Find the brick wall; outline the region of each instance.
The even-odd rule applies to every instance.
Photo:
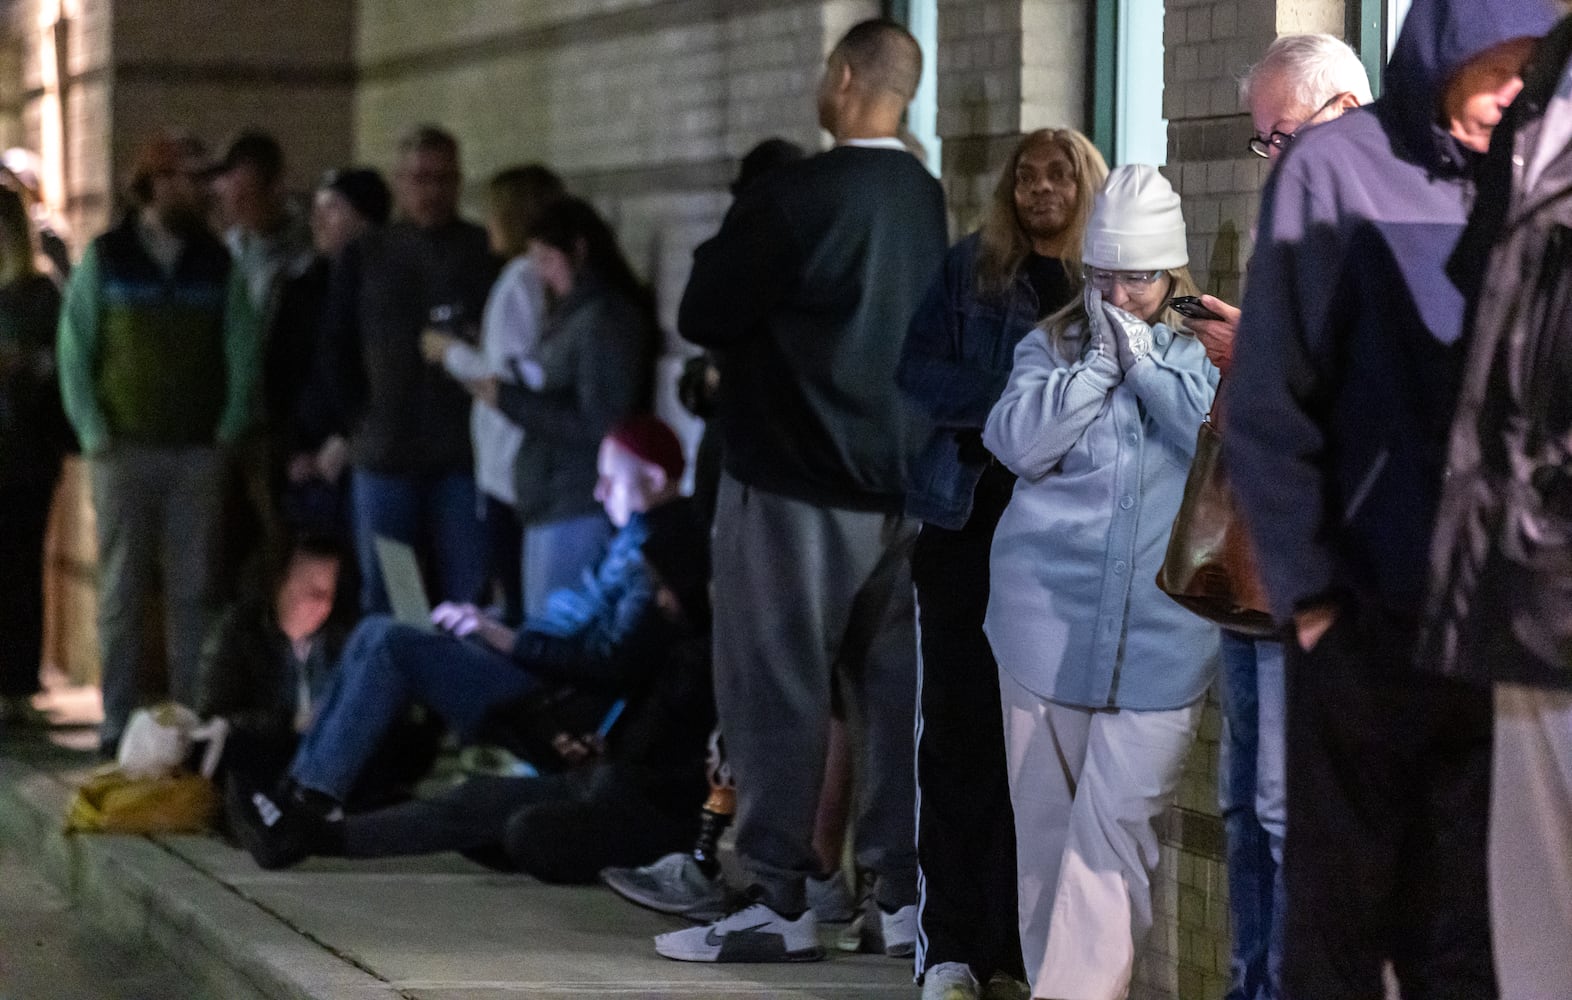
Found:
[[[714,231],[730,199],[725,190],[743,153],[765,137],[783,136],[816,151],[824,141],[816,122],[814,95],[826,50],[849,25],[879,9],[875,0],[725,0],[674,3],[655,0],[558,0],[441,12],[422,0],[378,0],[361,19],[358,44],[362,81],[356,103],[357,156],[386,168],[398,134],[413,123],[429,119],[450,126],[462,142],[468,207],[478,215],[484,178],[508,164],[543,161],[563,173],[571,188],[592,197],[617,227],[631,262],[655,285],[664,328],[671,331],[692,248]]]
[[[952,229],[957,235],[979,224],[1001,165],[1021,133],[1042,127],[1065,126],[1085,129],[1087,4],[1066,0],[939,0],[938,83],[938,131],[943,141],[942,179],[946,189]]]

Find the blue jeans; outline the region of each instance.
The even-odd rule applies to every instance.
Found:
[[[577,585],[586,570],[593,571],[599,563],[614,532],[608,519],[603,514],[598,513],[529,525],[525,528],[522,568],[523,611],[526,619],[538,615],[544,610],[547,598],[552,591]]]
[[[391,726],[410,705],[417,702],[431,709],[464,741],[471,737],[491,709],[524,696],[538,684],[536,678],[511,659],[476,639],[464,639],[403,625],[378,614],[364,619],[351,636],[317,716],[302,740],[289,772],[299,785],[344,801]]]
[[[1220,801],[1227,841],[1227,861],[1233,933],[1230,979],[1226,1000],[1274,1000],[1278,999],[1285,897],[1281,870],[1286,823],[1285,758],[1285,693],[1284,650],[1281,643],[1253,639],[1224,631],[1221,642],[1223,731],[1220,766]]]
[[[486,532],[479,516],[475,486],[469,473],[417,475],[386,475],[356,468],[352,477],[352,501],[356,550],[362,576],[361,609],[368,614],[390,611],[373,540],[377,534],[411,545],[435,572],[427,575],[434,581],[433,603],[445,600],[480,601],[485,583],[486,559]]]

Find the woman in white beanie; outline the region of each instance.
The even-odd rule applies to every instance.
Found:
[[[1096,197],[1083,244],[1084,298],[1049,318],[1018,345],[1009,386],[987,420],[983,441],[1020,478],[992,543],[990,596],[985,628],[999,663],[1011,796],[1016,820],[1021,939],[1034,997],[1115,1000],[1128,994],[1136,950],[1152,925],[1151,876],[1160,856],[1155,824],[1176,788],[1215,666],[1218,628],[1187,612],[1156,589],[1155,578],[1180,501],[1198,428],[1210,406],[1219,376],[1199,342],[1180,331],[1167,303],[1173,295],[1194,294],[1178,196],[1151,166],[1116,167]]]

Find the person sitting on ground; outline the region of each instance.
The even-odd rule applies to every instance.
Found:
[[[369,812],[346,815],[342,824],[325,826],[326,836],[308,847],[315,854],[367,858],[458,851],[495,868],[521,871],[547,882],[585,883],[606,866],[639,864],[692,842],[700,827],[699,805],[708,791],[704,763],[708,733],[714,722],[707,630],[701,630],[652,657],[648,681],[629,693],[620,713],[611,712],[598,732],[585,734],[564,726],[553,741],[564,771],[526,776],[479,775],[428,799],[416,799]]]
[[[342,632],[330,625],[342,556],[339,542],[329,537],[305,535],[295,539],[274,575],[274,586],[240,599],[225,611],[203,645],[195,708],[202,717],[223,716],[230,724],[223,765],[237,767],[254,776],[282,774],[325,689],[342,644]]]
[[[707,626],[707,543],[689,502],[679,495],[685,460],[672,429],[653,416],[639,414],[615,426],[600,445],[595,496],[618,531],[601,562],[575,586],[552,593],[542,614],[528,619],[516,633],[469,605],[441,604],[431,616],[442,631],[433,632],[378,616],[365,619],[353,634],[320,716],[304,738],[286,779],[273,797],[231,781],[227,796],[230,821],[259,865],[279,868],[338,841],[341,804],[397,714],[414,701],[428,706],[464,741],[473,736],[496,708],[516,701],[552,678],[628,692],[660,664],[671,647]]]

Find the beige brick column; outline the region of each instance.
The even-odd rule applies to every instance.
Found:
[[[943,142],[943,174],[954,232],[959,233],[975,227],[1005,156],[1021,132],[1053,125],[1085,129],[1088,4],[1065,0],[939,0],[938,130]]]

